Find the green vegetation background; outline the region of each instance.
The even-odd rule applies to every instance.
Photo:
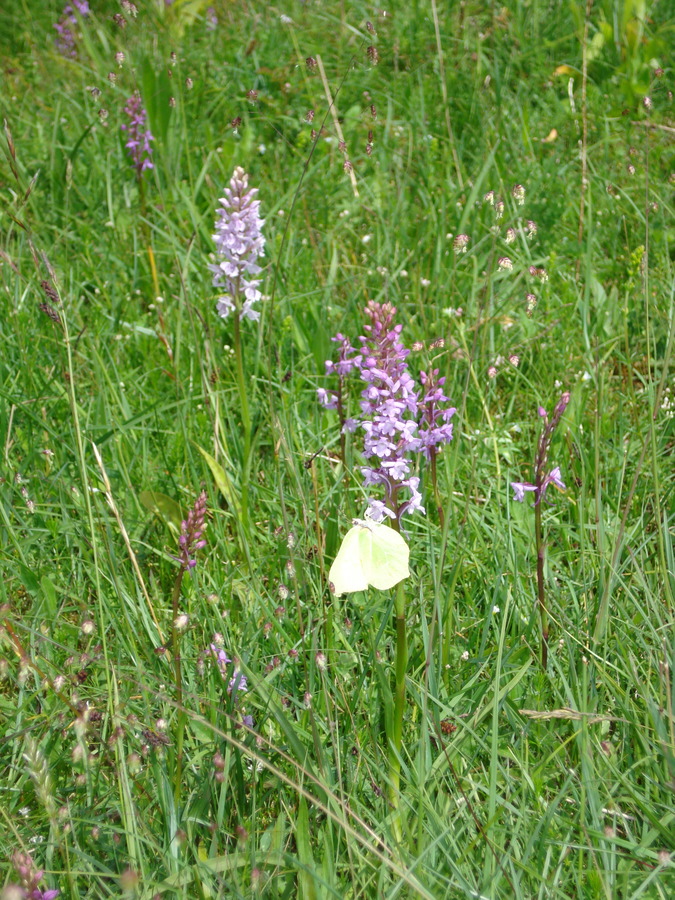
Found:
[[[675,9],[667,2],[395,2],[382,10],[363,3],[141,3],[137,19],[113,2],[92,2],[72,59],[54,49],[58,3],[8,1],[0,9],[2,89],[0,360],[0,596],[4,621],[0,657],[0,873],[12,883],[11,852],[28,849],[63,897],[313,897],[668,898],[674,895],[675,825],[673,395],[673,48]],[[364,513],[356,438],[342,468],[337,420],[315,402],[335,332],[359,336],[368,298],[397,305],[414,372],[438,366],[457,409],[454,441],[438,461],[445,525],[427,491],[428,517],[410,518],[409,658],[402,775],[405,832],[398,843],[387,798],[387,722],[392,713],[392,597],[376,592],[333,601],[325,575],[352,517]],[[243,440],[230,322],[218,319],[208,264],[217,201],[237,164],[259,189],[268,244],[263,322],[243,326],[244,358],[254,429],[247,522],[242,520]],[[548,669],[539,666],[533,509],[512,502],[509,482],[530,479],[542,405],[550,412],[564,389],[573,395],[551,451],[568,488],[543,510],[552,641]],[[181,709],[169,641],[178,528],[203,485],[209,498],[208,546],[181,587]],[[140,188],[124,149],[123,106],[137,88],[148,110],[156,163]],[[248,677],[249,691],[236,703],[206,651],[215,633]],[[353,191],[320,75],[307,57],[322,62],[359,190]],[[41,312],[45,280],[59,287],[58,322]],[[491,189],[506,199],[500,229],[483,195]],[[453,237],[470,235],[468,253],[453,253]],[[183,768],[176,778],[177,739],[184,727]],[[522,210],[510,195],[516,182],[527,189]],[[527,219],[539,229],[529,242],[519,224]],[[548,282],[530,278],[529,266],[547,269]],[[502,242],[508,225],[518,230],[514,245]],[[539,301],[527,315],[527,292]]]

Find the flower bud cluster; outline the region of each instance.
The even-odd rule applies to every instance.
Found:
[[[203,490],[188,514],[187,519],[181,522],[181,533],[179,537],[179,545],[181,553],[179,560],[184,569],[193,569],[196,565],[196,559],[191,555],[197,550],[206,546],[206,540],[202,537],[205,526],[206,503],[207,499],[206,494]]]
[[[34,900],[54,900],[60,893],[58,889],[43,889],[38,887],[44,876],[44,870],[36,868],[34,861],[29,854],[16,850],[12,855],[12,864],[20,878],[21,886],[21,896]]]

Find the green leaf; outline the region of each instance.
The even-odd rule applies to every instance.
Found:
[[[33,597],[38,593],[40,585],[36,575],[32,569],[20,562],[18,565],[20,579],[26,591]]]
[[[45,600],[48,614],[50,618],[54,618],[56,616],[57,608],[56,590],[53,584],[47,576],[43,576],[40,583]]]
[[[152,491],[142,491],[139,495],[139,500],[144,507],[155,514],[171,528],[177,531],[180,531],[183,516],[179,504],[170,497],[160,492]]]
[[[225,470],[210,454],[201,447],[197,447],[207,463],[211,471],[217,486],[220,492],[227,502],[240,518],[240,508],[236,494],[233,487],[232,482]]]
[[[309,831],[309,818],[306,800],[303,796],[299,801],[296,823],[296,837],[299,861],[302,865],[298,871],[298,878],[299,896],[304,900],[316,900],[317,895],[314,884],[314,879],[308,870],[315,870],[315,865],[311,848],[311,843]]]

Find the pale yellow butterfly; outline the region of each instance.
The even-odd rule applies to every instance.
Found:
[[[391,527],[368,519],[364,520],[354,519],[352,527],[345,536],[329,573],[331,589],[336,596],[364,590],[371,586],[381,590],[387,590],[409,576],[409,548],[403,537]]]

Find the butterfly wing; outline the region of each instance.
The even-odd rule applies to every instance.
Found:
[[[366,590],[368,586],[368,581],[362,565],[362,555],[363,551],[362,538],[363,532],[369,530],[360,525],[354,525],[346,534],[329,572],[332,592],[337,596],[347,593]]]
[[[368,583],[379,590],[388,590],[410,575],[409,566],[409,548],[403,537],[392,528],[384,524],[369,522],[367,528],[362,529],[363,535],[361,539],[361,565]]]

